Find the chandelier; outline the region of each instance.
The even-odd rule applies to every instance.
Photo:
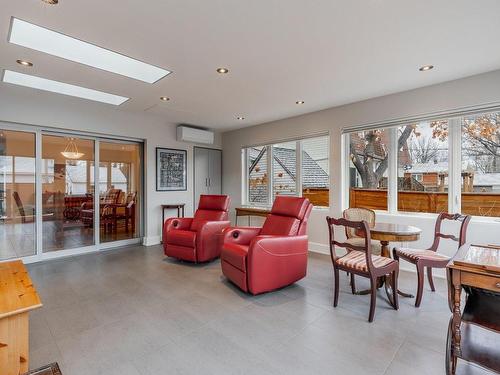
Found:
[[[66,145],[65,149],[61,153],[65,158],[70,159],[80,159],[85,154],[79,152],[76,144],[74,140],[74,138],[69,138],[68,144]]]

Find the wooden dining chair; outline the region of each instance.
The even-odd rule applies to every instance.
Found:
[[[338,303],[339,291],[339,270],[345,271],[353,274],[368,278],[370,281],[370,291],[371,297],[369,317],[369,322],[373,322],[376,304],[377,286],[377,279],[386,275],[390,275],[392,287],[392,305],[395,310],[399,309],[397,286],[399,267],[398,261],[385,257],[372,254],[369,224],[365,221],[351,221],[343,218],[337,219],[328,217],[326,218],[329,230],[329,242],[330,252],[334,273],[334,301],[333,306],[336,307]],[[362,246],[346,242],[340,242],[335,239],[335,226],[345,227],[343,229],[351,229],[364,239]],[[338,256],[336,248],[338,247],[345,249],[348,252],[344,255]]]
[[[471,219],[471,215],[466,215],[442,213],[438,215],[435,226],[433,244],[427,249],[419,249],[402,247],[393,249],[393,259],[398,260],[401,258],[411,263],[416,265],[418,283],[417,290],[417,294],[415,302],[415,307],[419,307],[422,299],[424,282],[424,269],[427,268],[427,275],[429,284],[432,291],[435,291],[432,275],[432,268],[445,268],[451,258],[438,252],[441,239],[450,239],[457,242],[457,251],[466,241],[467,228]],[[458,237],[452,234],[446,234],[442,232],[441,227],[444,220],[461,222]]]

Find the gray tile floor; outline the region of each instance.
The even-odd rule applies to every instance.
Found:
[[[90,375],[229,374],[405,374],[443,374],[445,341],[449,312],[446,299],[446,287],[443,280],[438,280],[436,294],[426,290],[421,309],[414,309],[412,300],[402,298],[400,310],[396,312],[389,307],[383,293],[379,293],[375,322],[367,323],[369,296],[351,296],[346,277],[341,277],[342,287],[338,308],[332,308],[332,272],[329,257],[311,253],[307,277],[291,287],[259,296],[247,296],[227,282],[221,273],[219,261],[203,265],[194,265],[165,259],[160,246],[147,247],[137,246],[107,252],[30,265],[29,271],[45,306],[31,314],[31,368],[55,361],[59,362],[64,375]],[[399,279],[402,289],[413,290],[416,282],[414,274],[402,272]],[[459,374],[485,373],[478,368],[461,364]],[[362,288],[368,285],[360,278],[357,285]]]

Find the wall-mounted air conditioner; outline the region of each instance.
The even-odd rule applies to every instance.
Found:
[[[177,141],[187,142],[207,144],[214,144],[214,132],[210,131],[183,125],[179,125],[177,128]]]

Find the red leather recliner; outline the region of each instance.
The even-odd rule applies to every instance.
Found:
[[[277,196],[275,200],[270,214],[267,218],[262,228],[248,227],[225,228],[223,238],[223,246],[221,254],[221,265],[223,274],[231,281],[243,290],[254,295],[273,290],[289,285],[301,279],[306,276],[308,247],[307,226],[307,221],[313,207],[307,198]]]
[[[225,195],[201,195],[198,208],[193,218],[171,218],[166,220],[164,224],[164,233],[163,242],[165,255],[183,260],[195,262],[206,262],[220,257],[220,246],[219,242],[222,231],[230,225],[230,221],[228,221],[228,211],[230,203],[230,198]]]

